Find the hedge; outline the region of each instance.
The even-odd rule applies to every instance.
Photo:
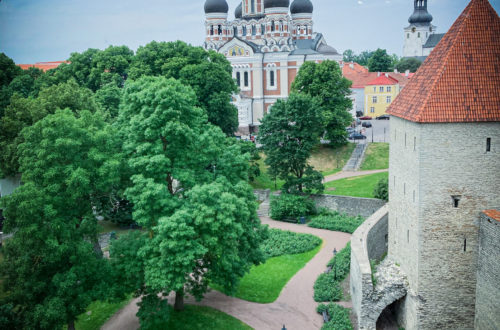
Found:
[[[364,218],[360,216],[356,217],[352,217],[345,214],[342,214],[336,211],[322,210],[320,214],[316,216],[312,217],[311,221],[308,225],[314,228],[325,229],[333,231],[339,231],[348,233],[352,233],[364,222]]]
[[[268,238],[263,243],[261,247],[265,255],[266,259],[273,257],[289,254],[297,254],[306,252],[312,250],[321,244],[321,239],[313,235],[297,233],[275,229],[270,229]]]

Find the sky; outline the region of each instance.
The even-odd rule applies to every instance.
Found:
[[[18,64],[64,60],[73,52],[81,52],[89,48],[103,49],[111,45],[126,45],[134,50],[151,41],[173,41],[179,39],[195,45],[202,45],[204,38],[204,0],[0,0],[0,52],[4,52]],[[413,11],[413,0],[312,0],[314,7],[314,31],[323,33],[328,43],[342,53],[345,49],[351,49],[358,53],[364,50],[383,48],[400,56],[402,52],[404,37],[403,30],[408,24],[408,19]],[[466,6],[470,0],[429,0],[428,7],[440,34],[446,32]],[[228,0],[229,8],[229,19],[234,19],[234,10],[240,0]],[[496,11],[500,12],[500,0],[489,0]]]

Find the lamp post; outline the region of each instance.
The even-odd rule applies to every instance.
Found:
[[[336,257],[337,251],[335,247],[333,252],[334,254],[334,280],[336,281],[337,276],[336,267]]]

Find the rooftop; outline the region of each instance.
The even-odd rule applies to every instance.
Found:
[[[409,82],[406,87],[389,107],[387,113],[410,121],[422,123],[453,122],[500,122],[500,69],[498,61],[500,54],[500,20],[498,15],[487,0],[472,0],[469,4]]]
[[[69,63],[66,61],[57,61],[53,62],[38,62],[34,64],[18,64],[19,67],[24,70],[28,70],[30,68],[36,68],[40,69],[44,71],[48,71],[48,70],[57,68],[57,67],[63,63]]]
[[[489,217],[495,220],[500,222],[500,211],[498,210],[493,209],[489,210],[486,210],[482,212],[487,215]]]
[[[386,74],[382,74],[373,80],[368,83],[367,85],[393,85],[398,84],[399,81],[397,79],[393,78],[387,73],[387,77]]]

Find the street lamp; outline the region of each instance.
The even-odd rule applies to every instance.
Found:
[[[336,272],[337,274],[336,269],[336,257],[337,251],[335,247],[333,252],[334,254],[334,279],[336,281],[337,276]]]

